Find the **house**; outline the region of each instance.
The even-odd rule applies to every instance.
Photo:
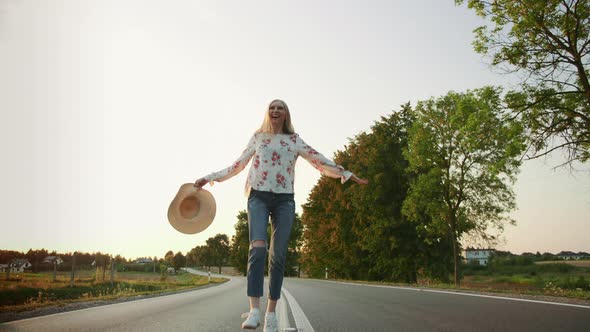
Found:
[[[488,263],[490,258],[495,251],[494,249],[478,249],[470,248],[468,247],[465,251],[465,255],[467,263],[477,262],[480,265],[486,266]]]
[[[28,269],[32,267],[32,264],[26,259],[13,259],[9,264],[11,272],[25,272],[25,269]]]
[[[0,272],[6,272],[9,268],[9,264],[0,264]]]
[[[135,264],[149,264],[153,263],[152,259],[146,258],[140,258],[134,261]]]
[[[58,256],[47,256],[43,261],[43,263],[54,264],[59,265],[63,263],[63,260]]]
[[[562,251],[557,254],[557,256],[560,258],[566,260],[578,260],[584,256],[573,252],[569,251]]]

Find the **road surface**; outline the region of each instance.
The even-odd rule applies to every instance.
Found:
[[[314,280],[285,278],[284,291],[278,309],[281,329],[285,331],[507,331],[590,331],[590,306],[579,306],[526,301],[494,297],[463,295],[451,292],[382,286],[373,286]],[[248,302],[246,296],[246,280],[242,277],[232,277],[229,282],[204,289],[39,317],[1,324],[0,331],[240,331],[241,314],[248,311]]]

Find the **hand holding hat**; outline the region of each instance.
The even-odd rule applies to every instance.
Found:
[[[207,181],[203,179],[199,179],[194,183],[186,183],[181,186],[177,194],[171,203],[168,210],[168,220],[173,227],[180,232],[187,234],[196,234],[206,229],[213,222],[216,212],[216,203],[212,194],[208,191],[201,188]],[[205,181],[203,184],[201,180]]]
[[[200,189],[206,184],[207,184],[208,181],[204,178],[199,178],[201,179],[196,180],[194,184],[194,186]]]

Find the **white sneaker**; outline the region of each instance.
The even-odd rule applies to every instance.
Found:
[[[276,316],[277,315],[273,312],[267,312],[265,316],[265,319],[264,332],[278,332],[278,324]]]
[[[241,328],[244,329],[256,329],[259,325],[260,327],[260,310],[256,308],[252,309],[251,309],[249,313],[241,315],[243,316],[241,317],[247,317],[247,319],[242,323]]]

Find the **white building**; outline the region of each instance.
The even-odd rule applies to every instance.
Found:
[[[468,264],[472,262],[476,261],[481,265],[485,266],[488,264],[490,256],[496,251],[493,249],[480,249],[468,248],[466,249],[465,250],[465,254],[466,260]]]
[[[14,259],[10,262],[9,266],[11,272],[25,272],[25,270],[31,268],[32,264],[26,259]]]
[[[59,265],[63,263],[63,260],[58,256],[47,256],[43,261],[43,263],[52,264],[52,265],[54,264]]]

